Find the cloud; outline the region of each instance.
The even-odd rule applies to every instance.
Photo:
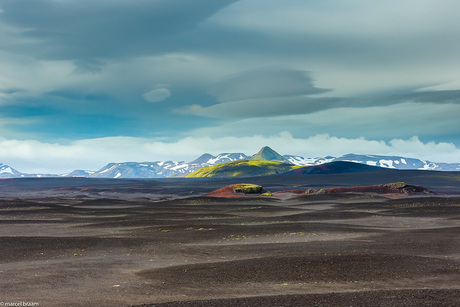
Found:
[[[391,96],[387,98],[388,100],[407,101],[434,103],[451,103],[460,104],[460,90],[457,89],[455,90],[424,91],[417,91],[415,92],[396,95]]]
[[[296,138],[286,131],[276,135],[266,136],[255,135],[243,137],[186,137],[173,142],[160,139],[154,139],[123,137],[114,137],[74,141],[67,144],[39,142],[32,140],[16,140],[0,139],[0,154],[2,162],[22,172],[60,173],[69,172],[75,169],[97,170],[110,162],[120,162],[135,161],[140,162],[164,160],[182,160],[191,161],[206,151],[215,154],[225,152],[242,152],[251,155],[264,146],[269,146],[283,154],[295,154],[307,157],[313,157],[330,155],[337,156],[349,153],[364,154],[398,155],[410,157],[426,159],[437,162],[459,162],[460,150],[451,143],[439,142],[422,143],[416,136],[408,139],[394,139],[388,142],[358,138],[342,138],[321,134],[306,138]]]
[[[18,97],[36,97],[47,92],[64,87],[69,84],[78,84],[83,76],[89,84],[95,79],[88,75],[80,75],[74,74],[75,69],[75,65],[68,61],[54,61],[36,60],[27,56],[15,55],[0,51],[0,92],[7,93],[2,102],[7,98],[12,100]]]
[[[50,145],[53,140],[121,135],[140,136],[160,135],[175,138],[192,130],[218,138],[234,135],[244,137],[259,133],[265,137],[287,130],[300,139],[323,133],[353,139],[363,136],[367,139],[389,140],[417,135],[425,142],[432,140],[460,143],[458,133],[459,95],[458,76],[460,40],[454,40],[460,26],[459,1],[409,0],[404,2],[393,0],[374,3],[362,0],[350,0],[345,6],[341,1],[263,0],[159,0],[153,1],[91,0],[0,0],[0,112],[3,118],[22,120],[25,115],[36,120],[20,127],[10,120],[2,126],[2,136],[9,138],[37,138]],[[168,104],[144,103],[149,100],[168,99]],[[151,87],[163,83],[169,86]],[[166,98],[170,89],[174,94]]]
[[[455,69],[460,64],[460,60],[455,54],[460,46],[460,40],[452,41],[460,25],[459,18],[453,13],[460,9],[460,3],[455,1],[410,0],[403,3],[393,0],[376,3],[368,1],[357,0],[347,1],[346,6],[340,1],[315,1],[287,0],[281,3],[275,0],[250,0],[236,2],[208,19],[204,25],[225,31],[226,35],[216,37],[220,52],[228,51],[228,56],[242,54],[246,55],[256,53],[247,63],[266,62],[268,58],[273,63],[314,71],[318,84],[333,88],[337,95],[354,95],[365,92],[369,93],[408,85],[415,86],[444,82],[458,78],[458,74]],[[239,46],[239,52],[235,52],[235,46]]]
[[[142,95],[146,101],[151,102],[159,102],[164,100],[171,96],[171,93],[169,89],[167,88],[161,87],[152,90]]]
[[[191,88],[195,91],[199,89],[203,89],[217,78],[221,78],[226,74],[232,71],[231,64],[222,62],[218,59],[190,53],[173,53],[155,56],[138,57],[115,61],[106,61],[102,67],[95,71],[81,70],[71,61],[38,60],[32,57],[12,54],[0,51],[0,91],[5,95],[3,102],[8,96],[11,101],[16,101],[23,97],[28,97],[40,100],[42,96],[50,92],[63,92],[78,93],[79,95],[92,94],[111,96],[129,102],[139,98],[139,93],[146,93],[152,90],[152,84],[159,84],[168,83],[167,87],[172,86],[183,89]]]
[[[242,72],[218,83],[211,88],[210,94],[217,96],[218,101],[223,102],[252,99],[257,98],[271,98],[318,94],[329,91],[322,89],[316,88],[313,84],[312,78],[309,76],[309,72],[304,71],[273,67],[265,67],[258,69]]]
[[[191,105],[176,109],[173,111],[180,114],[190,114],[199,116],[237,118],[275,116],[289,114],[308,113],[337,106],[343,99],[333,97],[325,98],[313,98],[309,96],[325,93],[329,90],[314,87],[312,79],[307,71],[294,70],[285,68],[271,67],[265,67],[236,74],[219,82],[210,88],[209,93],[215,96],[220,103],[204,107],[198,104]]]
[[[216,137],[223,136],[257,134],[266,136],[276,134],[282,131],[289,131],[294,135],[300,137],[307,137],[312,135],[325,133],[336,136],[357,138],[362,137],[373,139],[389,140],[395,138],[409,138],[416,134],[424,140],[449,140],[454,143],[460,145],[458,134],[459,127],[458,116],[460,112],[460,105],[454,104],[420,103],[408,102],[385,106],[340,108],[324,110],[309,114],[296,114],[265,117],[240,118],[226,121],[206,127],[195,129],[188,133],[194,136],[209,136]],[[200,107],[196,106],[189,112],[200,113]]]
[[[180,114],[190,114],[199,116],[221,118],[244,118],[267,117],[295,114],[301,114],[312,113],[321,110],[328,109],[340,106],[344,99],[332,97],[330,98],[312,98],[300,96],[252,99],[234,101],[217,104],[206,107],[196,104],[184,107],[173,111]]]
[[[220,118],[236,118],[274,117],[282,115],[309,114],[321,111],[332,110],[339,108],[370,108],[382,106],[389,106],[413,102],[421,104],[460,104],[460,90],[436,90],[402,89],[393,94],[391,90],[370,96],[352,97],[329,97],[325,95],[311,95],[315,93],[323,93],[328,92],[314,87],[310,78],[306,79],[304,75],[299,76],[298,72],[283,71],[281,77],[274,75],[263,78],[257,78],[257,74],[247,74],[240,78],[234,78],[228,83],[219,84],[218,89],[210,92],[218,95],[216,99],[222,102],[207,106],[196,104],[174,109],[174,112],[181,114],[189,114],[198,116]],[[316,115],[327,120],[328,116],[325,112]],[[290,78],[284,78],[283,74],[287,74]],[[285,84],[292,84],[291,88]],[[418,112],[414,110],[410,112]]]
[[[192,2],[185,0],[161,0],[155,1],[141,0],[134,3],[121,0],[106,1],[78,0],[65,1],[43,0],[0,1],[2,12],[2,23],[17,29],[22,37],[30,39],[29,44],[8,46],[8,49],[23,54],[33,54],[38,57],[49,59],[74,60],[90,63],[102,58],[138,56],[162,53],[173,49],[180,41],[177,36],[194,28],[201,22],[236,0],[197,0]]]
[[[332,0],[325,3],[321,1],[307,2],[300,0],[285,0],[281,6],[277,0],[251,0],[238,2],[225,9],[219,15],[210,18],[210,22],[231,27],[238,27],[248,30],[268,31],[286,34],[292,32],[305,34],[317,32],[321,34],[346,33],[355,35],[362,34],[372,35],[385,33],[393,35],[405,35],[409,32],[413,31],[417,32],[417,27],[427,31],[445,31],[449,25],[456,24],[454,11],[460,7],[459,3],[451,0],[442,2],[431,0],[409,0],[402,3],[396,0],[374,3],[362,0],[350,0],[345,4],[339,0]],[[431,17],[435,18],[441,15],[445,17],[445,21],[431,25],[426,22],[426,18]],[[346,26],[342,23],[343,19],[348,21]],[[402,33],[397,33],[398,28]],[[392,22],[387,22],[391,18]]]

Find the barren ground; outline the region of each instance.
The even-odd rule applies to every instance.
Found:
[[[26,199],[3,198],[0,203],[0,302],[36,302],[44,306],[218,306],[460,306],[460,198],[442,196],[391,200],[377,197],[321,197],[286,200],[257,199],[225,200],[198,197],[160,201],[145,199],[60,198],[52,194],[50,198]]]

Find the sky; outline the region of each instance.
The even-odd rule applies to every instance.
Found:
[[[294,154],[306,157],[339,156],[347,153],[393,155],[425,159],[436,162],[460,162],[460,18],[460,2],[456,0],[408,0],[404,1],[330,0],[70,0],[0,0],[0,161],[22,172],[63,173],[76,169],[97,170],[110,162],[174,160],[190,161],[205,153],[241,152],[252,155],[264,146],[270,146],[281,154]]]

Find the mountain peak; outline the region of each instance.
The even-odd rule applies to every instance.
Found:
[[[259,160],[274,161],[278,161],[285,162],[286,160],[285,158],[275,151],[269,147],[265,146],[257,153],[250,158],[252,160]]]
[[[190,162],[191,163],[193,164],[204,163],[208,162],[210,159],[214,159],[215,157],[207,152],[196,159]]]

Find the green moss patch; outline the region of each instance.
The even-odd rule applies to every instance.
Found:
[[[205,167],[201,168],[190,174],[186,177],[240,177],[261,176],[287,172],[291,170],[300,167],[295,165],[280,162],[252,160],[241,160],[237,161],[234,161],[218,164],[214,166]]]

